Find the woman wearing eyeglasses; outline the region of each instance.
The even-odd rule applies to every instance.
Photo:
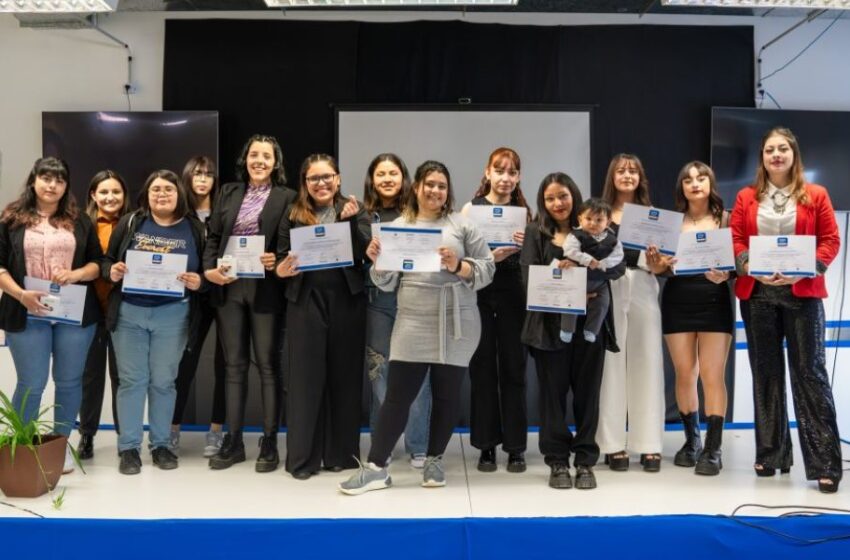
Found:
[[[199,326],[188,343],[181,362],[176,382],[177,394],[170,436],[170,447],[175,454],[179,450],[180,429],[191,386],[197,370],[203,346],[215,318],[216,310],[211,304],[208,297],[203,297],[201,302]],[[218,192],[218,182],[215,170],[215,163],[207,156],[197,156],[190,159],[186,164],[183,171],[183,182],[189,189],[192,211],[201,222],[208,226]],[[222,427],[226,416],[225,401],[224,358],[220,340],[217,337],[214,354],[214,385],[210,429],[207,433],[203,456],[208,458],[219,452],[223,439]]]
[[[120,426],[118,449],[120,457],[119,472],[128,475],[140,473],[144,413],[146,400],[148,405],[149,435],[153,464],[164,471],[179,467],[177,458],[169,448],[169,428],[175,401],[178,366],[188,338],[199,317],[196,293],[202,287],[201,262],[204,240],[203,225],[191,214],[187,194],[178,176],[170,170],[159,170],[151,174],[145,182],[138,201],[139,209],[121,219],[113,231],[102,269],[102,275],[116,284],[109,296],[106,324],[115,346],[119,378],[117,404]],[[129,251],[159,255],[186,255],[186,271],[175,275],[184,293],[161,293],[167,290],[174,290],[177,286],[161,286],[158,293],[123,289],[127,274],[133,274],[133,264],[127,265]]]
[[[226,386],[226,417],[229,430],[218,453],[210,458],[209,466],[213,469],[225,469],[246,459],[242,434],[249,367],[251,363],[252,350],[260,378],[264,433],[255,467],[256,472],[272,472],[279,464],[277,440],[281,411],[281,376],[279,361],[285,301],[282,297],[281,285],[273,272],[278,229],[285,209],[295,198],[294,192],[286,187],[282,150],[274,136],[254,135],[246,142],[237,161],[237,175],[240,181],[223,186],[208,225],[204,265],[206,278],[215,285],[211,294],[211,302],[217,309],[217,332],[224,353]],[[251,236],[263,236],[264,251],[259,258],[264,271],[260,277],[235,277],[230,267],[219,262],[240,240]]]
[[[304,161],[300,170],[300,187],[297,200],[286,211],[280,225],[277,274],[287,279],[285,292],[289,305],[287,316],[287,352],[288,358],[287,403],[287,447],[286,470],[299,480],[307,480],[323,467],[334,472],[357,466],[365,338],[366,300],[362,266],[370,236],[370,222],[364,207],[352,196],[346,199],[341,195],[339,169],[335,160],[327,154],[313,154]],[[347,222],[350,226],[354,266],[308,271],[299,270],[298,255],[291,251],[291,230],[296,227]]]

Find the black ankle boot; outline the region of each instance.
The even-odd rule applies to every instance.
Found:
[[[209,468],[216,470],[226,469],[237,463],[244,462],[246,458],[245,453],[244,445],[241,432],[227,433],[224,437],[222,445],[218,453],[209,459]]]
[[[679,413],[683,423],[685,436],[685,443],[679,451],[675,454],[674,461],[674,465],[685,467],[694,467],[698,456],[702,449],[698,412],[694,412],[686,414],[681,412]]]
[[[255,467],[256,472],[262,473],[275,471],[279,464],[279,458],[277,446],[277,433],[265,435],[259,441],[260,452]]]
[[[705,446],[698,458],[695,469],[695,474],[706,475],[718,475],[722,467],[721,453],[722,434],[724,423],[724,417],[713,415],[707,418],[708,427]]]

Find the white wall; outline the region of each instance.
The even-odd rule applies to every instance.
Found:
[[[40,155],[40,135],[41,111],[83,110],[127,110],[127,100],[122,91],[127,76],[126,51],[97,32],[90,30],[44,30],[22,29],[12,15],[0,15],[0,207],[16,196],[32,161]],[[470,22],[547,25],[664,24],[675,25],[754,25],[756,50],[799,20],[791,17],[681,16],[638,16],[583,14],[528,14],[388,13],[308,12],[289,10],[286,15],[276,12],[220,13],[121,13],[101,18],[102,27],[129,44],[133,53],[133,81],[138,90],[132,97],[132,109],[137,110],[161,110],[165,18],[325,19],[330,20],[403,21],[415,19],[448,20],[459,19]],[[850,18],[840,20],[794,64],[764,84],[784,108],[850,110],[850,68],[845,55],[850,52]],[[833,16],[803,26],[764,53],[764,75],[778,68],[801,50],[826,27]],[[14,373],[7,350],[0,348],[0,389],[10,391],[14,383]],[[838,405],[850,415],[850,401]],[[53,389],[48,388],[48,402]]]

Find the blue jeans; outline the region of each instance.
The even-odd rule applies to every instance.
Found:
[[[367,308],[366,347],[367,370],[372,390],[370,417],[370,427],[374,429],[378,411],[386,396],[389,348],[397,307],[396,292],[385,292],[373,287],[368,291],[369,301]],[[426,376],[421,389],[410,408],[410,414],[404,431],[406,453],[411,454],[425,454],[428,446],[429,425],[431,408],[430,376]]]
[[[50,359],[54,356],[52,372],[55,388],[54,405],[54,432],[68,437],[72,429],[82,400],[82,375],[88,353],[97,325],[93,324],[86,327],[62,324],[52,324],[47,321],[28,319],[24,331],[5,333],[17,374],[17,381],[13,397],[13,404],[19,411],[24,397],[29,392],[23,414],[25,422],[37,415],[50,372]]]
[[[188,337],[189,315],[189,301],[178,301],[155,307],[144,307],[122,302],[120,306],[117,325],[112,337],[115,348],[119,375],[119,385],[117,394],[119,422],[121,429],[118,440],[118,451],[142,448],[144,412],[146,396],[148,401],[149,439],[152,448],[167,447],[169,443],[170,428],[176,397],[175,380]]]

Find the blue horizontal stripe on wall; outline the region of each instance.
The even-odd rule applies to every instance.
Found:
[[[846,348],[850,347],[850,340],[828,340],[824,342],[826,348]],[[747,342],[736,342],[735,347],[736,350],[743,350],[747,349]],[[784,342],[782,347],[788,347]]]
[[[831,320],[826,322],[826,329],[843,328],[850,328],[850,320],[845,320],[839,321]],[[743,321],[736,321],[735,325],[736,329],[745,329]]]

